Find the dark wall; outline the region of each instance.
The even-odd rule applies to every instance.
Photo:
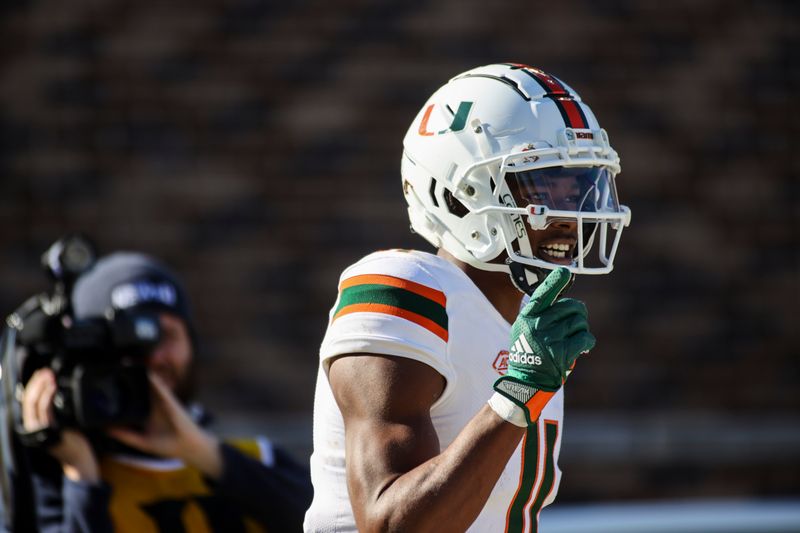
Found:
[[[598,345],[570,379],[561,498],[574,500],[622,497],[765,495],[800,493],[800,458],[798,370],[800,275],[800,212],[797,150],[800,26],[794,1],[598,1],[533,2],[449,0],[423,2],[354,0],[265,3],[249,0],[206,2],[35,1],[7,0],[0,7],[0,309],[7,313],[28,294],[46,287],[37,265],[39,253],[64,232],[82,230],[93,236],[102,250],[140,249],[161,257],[184,275],[196,307],[205,350],[201,358],[201,397],[223,413],[309,413],[319,344],[341,269],[375,248],[428,246],[409,233],[399,176],[400,143],[410,121],[432,91],[450,77],[475,65],[516,60],[541,67],[571,84],[592,107],[622,158],[619,192],[633,212],[633,224],[623,237],[616,270],[609,276],[580,279],[574,293],[588,302]]]

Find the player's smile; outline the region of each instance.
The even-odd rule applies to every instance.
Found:
[[[560,219],[553,221],[545,230],[535,230],[527,229],[533,254],[540,259],[556,265],[565,266],[572,264],[577,252],[577,225],[573,220]]]
[[[538,244],[536,251],[536,255],[540,258],[552,263],[560,265],[568,265],[572,263],[577,239],[571,238],[558,237],[544,240]]]

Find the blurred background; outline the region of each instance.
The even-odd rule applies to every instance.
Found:
[[[0,310],[6,315],[31,294],[48,287],[38,257],[57,238],[70,231],[86,231],[104,252],[136,248],[162,258],[184,277],[194,304],[204,349],[200,359],[200,397],[217,415],[218,426],[230,433],[262,432],[285,444],[303,460],[310,454],[312,402],[318,351],[341,269],[374,249],[429,246],[409,232],[399,175],[402,136],[429,94],[456,73],[490,62],[518,61],[537,66],[571,84],[595,112],[622,158],[619,194],[634,213],[611,276],[579,278],[573,295],[587,300],[598,345],[570,380],[561,464],[564,473],[558,503],[707,498],[800,497],[800,200],[798,144],[800,137],[800,5],[793,1],[643,0],[532,2],[457,0],[224,1],[124,2],[113,0],[3,0],[0,9]]]

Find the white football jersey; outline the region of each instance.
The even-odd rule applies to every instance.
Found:
[[[327,379],[328,362],[334,356],[356,353],[376,353],[409,358],[428,364],[446,379],[445,390],[429,411],[442,449],[446,448],[493,394],[493,382],[506,371],[510,326],[465,273],[444,258],[418,251],[390,250],[371,254],[345,270],[340,279],[338,299],[330,313],[328,328],[320,350],[320,364],[315,395],[311,465],[314,499],[305,517],[304,531],[325,532],[357,532],[346,483],[344,424]],[[554,500],[562,476],[557,465],[563,425],[563,394],[561,389],[545,407],[536,425],[531,427],[507,464],[482,511],[468,531],[476,532],[536,531],[539,511]]]

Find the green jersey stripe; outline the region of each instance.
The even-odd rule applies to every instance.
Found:
[[[524,529],[524,515],[526,505],[532,496],[536,479],[539,460],[539,424],[534,424],[528,428],[523,445],[523,459],[520,485],[508,513],[506,533],[521,533]],[[558,435],[558,422],[547,420],[545,424],[545,431],[544,470],[538,492],[533,497],[535,498],[529,509],[529,530],[534,533],[538,532],[538,515],[546,499],[552,490],[555,479],[555,463],[553,455]]]
[[[532,533],[538,532],[538,515],[551,491],[555,480],[555,466],[552,454],[552,450],[554,450],[558,433],[558,427],[557,423],[545,421],[545,434],[547,450],[547,454],[545,464],[545,469],[542,482],[538,493],[530,509],[530,520],[532,527]]]
[[[524,442],[523,453],[523,460],[520,486],[509,510],[508,517],[508,526],[506,530],[509,533],[519,533],[523,531],[524,524],[523,515],[525,506],[531,494],[535,482],[538,459],[538,445],[539,439],[538,424],[534,424],[527,429]]]
[[[358,304],[379,304],[391,306],[411,312],[427,318],[441,327],[446,331],[448,326],[448,317],[444,306],[423,296],[402,288],[379,284],[363,284],[346,288],[342,291],[339,304],[334,312],[334,316],[347,306]]]

